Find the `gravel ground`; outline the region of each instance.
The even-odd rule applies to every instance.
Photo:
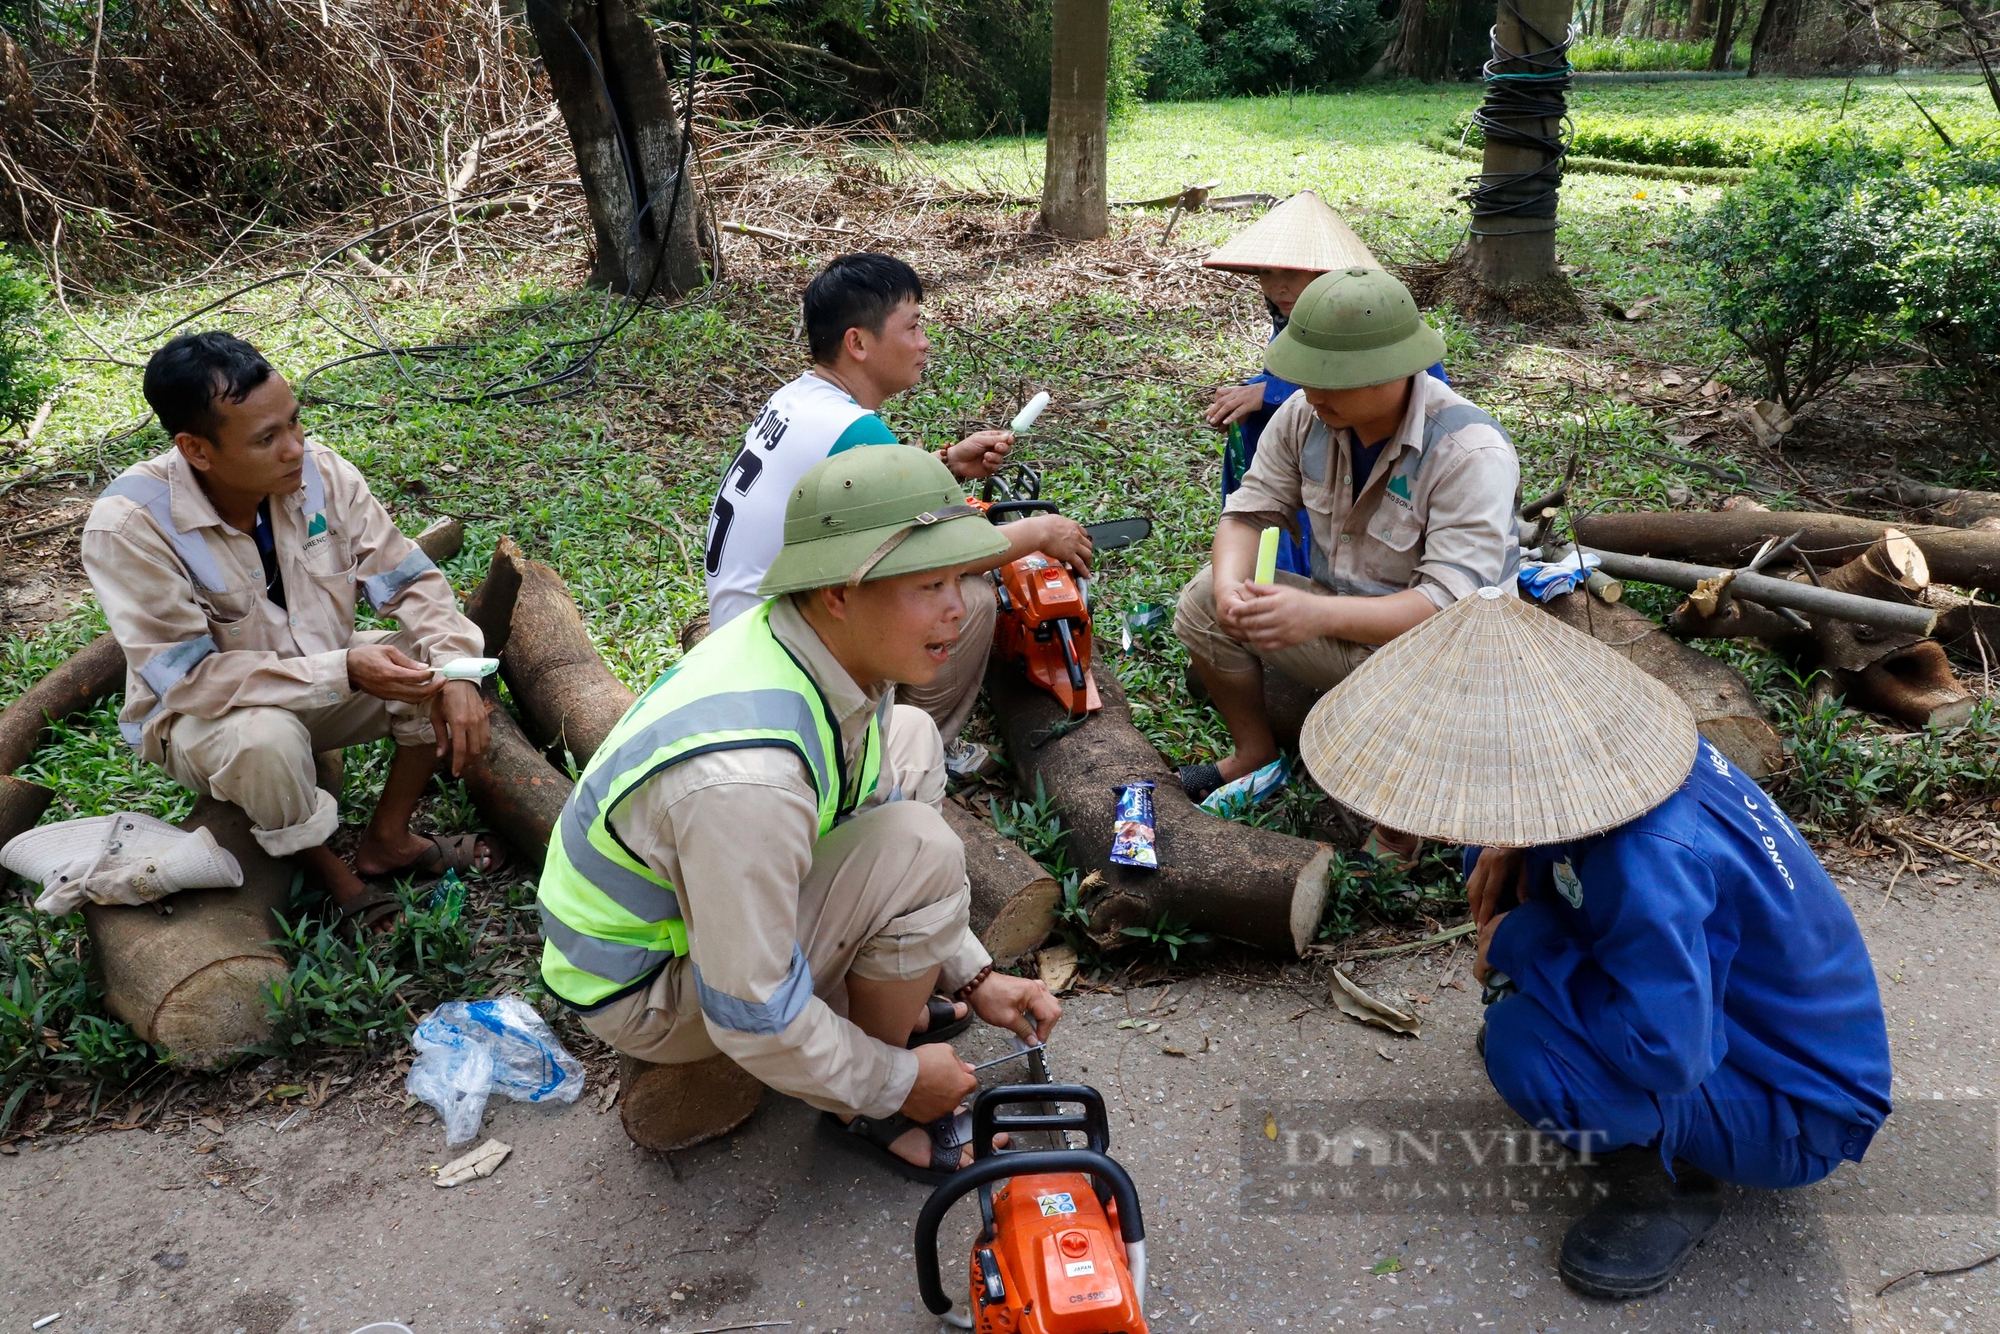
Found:
[[[1480,1011],[1465,948],[1360,969],[1365,986],[1422,1010],[1423,1037],[1401,1038],[1343,1018],[1301,968],[1241,977],[1219,967],[1173,986],[1073,997],[1052,1048],[1055,1076],[1099,1086],[1112,1110],[1112,1149],[1141,1187],[1154,1274],[1147,1312],[1155,1331],[1375,1330],[2000,1331],[2000,1263],[1960,1277],[1910,1281],[1878,1301],[1879,1286],[1907,1270],[1961,1265],[2000,1249],[1994,1208],[1995,954],[2000,887],[1977,872],[1954,884],[1906,880],[1885,905],[1876,861],[1834,864],[1868,937],[1889,1010],[1900,1111],[1863,1165],[1790,1197],[1732,1191],[1727,1217],[1676,1282],[1653,1300],[1621,1304],[1581,1300],[1558,1282],[1554,1260],[1575,1204],[1377,1211],[1243,1187],[1240,1155],[1283,1147],[1259,1132],[1340,1118],[1349,1099],[1455,1099],[1502,1127],[1471,1046]],[[47,1333],[343,1334],[376,1319],[399,1319],[418,1331],[690,1331],[763,1327],[795,1334],[938,1329],[915,1299],[910,1229],[924,1190],[888,1178],[824,1135],[809,1108],[774,1097],[730,1140],[669,1157],[634,1150],[592,1089],[570,1109],[495,1108],[487,1130],[515,1147],[495,1177],[446,1192],[426,1172],[448,1158],[439,1128],[364,1100],[338,1098],[281,1130],[280,1116],[240,1119],[219,1136],[195,1127],[41,1142],[0,1160],[0,1334],[61,1313]],[[963,1208],[944,1258],[948,1285],[958,1291],[966,1252]],[[970,1054],[1000,1050],[990,1033],[963,1047]]]

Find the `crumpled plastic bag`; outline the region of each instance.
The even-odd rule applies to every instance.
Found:
[[[534,1009],[516,996],[470,1002],[456,1001],[440,1005],[421,1021],[411,1039],[419,1054],[406,1079],[406,1091],[432,1107],[445,1127],[448,1146],[466,1142],[478,1135],[488,1097],[497,1091],[517,1101],[573,1103],[583,1090],[586,1075],[582,1064],[563,1047]]]

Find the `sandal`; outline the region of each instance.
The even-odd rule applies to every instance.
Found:
[[[1218,765],[1211,763],[1181,766],[1178,770],[1179,781],[1189,799],[1198,804],[1225,782]]]
[[[355,872],[367,881],[390,881],[406,877],[439,878],[448,871],[493,875],[505,870],[510,861],[498,838],[483,833],[428,836],[429,847],[408,862],[374,873]],[[479,865],[481,839],[486,839],[487,854],[493,863],[483,869]]]
[[[966,1015],[958,1016],[955,1002],[935,994],[926,1003],[928,1025],[923,1031],[912,1033],[905,1046],[912,1049],[925,1045],[948,1041],[964,1031],[970,1024],[972,1016],[968,1005]]]
[[[370,886],[357,900],[346,904],[332,903],[335,927],[349,929],[356,941],[365,940],[372,933],[398,916],[403,910],[402,900],[395,893]]]
[[[832,1112],[822,1113],[823,1124],[840,1133],[842,1141],[907,1179],[928,1186],[938,1186],[960,1169],[962,1150],[971,1138],[971,1112],[962,1110],[927,1123],[918,1123],[899,1112],[884,1118],[857,1117],[844,1124]],[[894,1141],[914,1127],[927,1132],[931,1146],[929,1167],[922,1167],[907,1161],[889,1147]]]

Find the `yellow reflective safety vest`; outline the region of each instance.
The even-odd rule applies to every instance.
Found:
[[[593,1008],[649,982],[667,961],[688,951],[686,924],[676,888],[625,847],[610,826],[611,815],[640,784],[678,762],[719,750],[772,746],[791,751],[805,764],[818,794],[818,835],[822,837],[873,793],[880,775],[884,718],[889,697],[870,721],[859,780],[850,785],[838,725],[817,682],[770,630],[768,602],[717,630],[651,685],[622,718],[586,766],[552,833],[537,895],[544,942],[541,972],[548,989],[574,1007]]]

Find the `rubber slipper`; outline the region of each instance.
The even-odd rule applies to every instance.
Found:
[[[1218,766],[1212,763],[1181,766],[1178,770],[1178,778],[1188,798],[1197,804],[1210,795],[1225,781]]]
[[[941,996],[933,995],[927,1002],[928,1025],[922,1032],[913,1032],[905,1045],[911,1049],[926,1045],[947,1041],[965,1031],[973,1019],[969,1006],[965,1015],[957,1015],[954,1002]]]
[[[358,899],[347,904],[333,903],[335,927],[349,930],[356,940],[364,939],[377,928],[400,914],[403,908],[402,900],[394,893],[371,887]]]
[[[428,836],[429,846],[412,859],[398,866],[362,875],[363,880],[378,881],[410,876],[440,877],[449,870],[487,875],[496,874],[507,869],[509,858],[499,840],[490,833],[480,833]],[[479,843],[482,838],[487,840],[487,851],[494,859],[493,865],[483,869],[478,866]]]
[[[927,1123],[918,1123],[898,1112],[884,1118],[856,1117],[845,1125],[833,1113],[822,1113],[822,1122],[839,1133],[842,1142],[908,1180],[934,1188],[960,1169],[963,1148],[971,1139],[971,1112],[963,1110]],[[930,1165],[926,1167],[909,1162],[889,1148],[894,1141],[912,1128],[923,1129],[930,1138]]]

